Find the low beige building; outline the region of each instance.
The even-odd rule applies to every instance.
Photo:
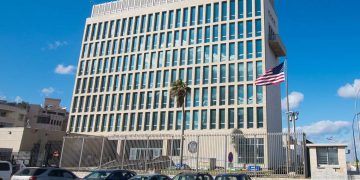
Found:
[[[308,144],[310,159],[310,167],[311,175],[312,179],[346,179],[347,177],[346,152],[345,151],[347,145],[343,144]]]

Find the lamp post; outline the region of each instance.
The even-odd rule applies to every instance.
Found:
[[[353,135],[353,143],[354,147],[355,161],[356,172],[359,172],[359,168],[358,164],[359,160],[358,162],[357,150],[355,138],[355,132],[354,130],[355,118],[356,120],[359,113],[356,113],[353,119],[352,127]]]
[[[297,153],[296,149],[297,141],[296,129],[296,125],[295,121],[297,120],[299,116],[299,112],[298,111],[294,112],[295,111],[290,111],[288,112],[289,120],[291,123],[292,121],[293,130],[293,134],[294,138],[293,141],[293,145],[295,157],[293,161],[293,162],[295,166],[295,171],[296,173],[297,159]]]

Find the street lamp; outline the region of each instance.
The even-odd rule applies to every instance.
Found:
[[[356,113],[353,119],[352,127],[353,135],[354,152],[355,154],[355,162],[356,172],[359,172],[359,168],[358,163],[359,162],[358,159],[357,154],[357,150],[355,138],[355,133],[354,128],[355,118],[356,120],[359,113]]]

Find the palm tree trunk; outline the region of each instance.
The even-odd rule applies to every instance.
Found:
[[[182,106],[182,116],[183,114],[182,119],[181,134],[181,145],[180,150],[181,148],[180,155],[180,165],[182,169],[183,167],[183,160],[184,144],[184,137],[185,121],[185,102]]]

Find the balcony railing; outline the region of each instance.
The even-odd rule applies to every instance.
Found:
[[[272,35],[270,35],[269,38],[269,42],[270,46],[274,53],[277,57],[281,57],[286,56],[286,50],[285,46],[282,41],[280,37],[280,35],[276,34]]]

